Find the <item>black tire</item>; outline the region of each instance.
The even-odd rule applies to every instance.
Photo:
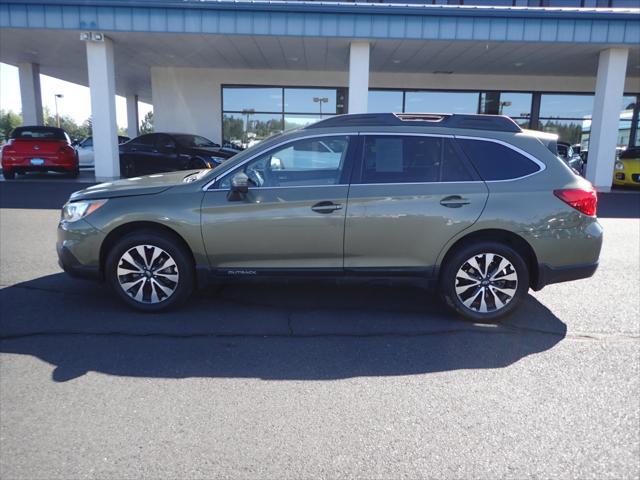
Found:
[[[443,266],[440,277],[440,292],[447,306],[467,320],[479,323],[496,323],[515,309],[529,289],[529,272],[526,262],[518,252],[506,244],[495,242],[483,241],[462,246],[451,255]],[[473,259],[483,272],[471,267],[468,261]],[[503,265],[501,257],[509,263],[500,272],[496,271]],[[474,278],[467,280],[464,274]],[[469,306],[465,305],[464,301],[470,302]],[[512,279],[515,272],[515,283]],[[486,312],[482,312],[483,306]],[[491,263],[486,261],[492,259]],[[489,279],[494,276],[494,280]]]
[[[74,168],[69,174],[70,177],[76,179],[74,178],[78,178],[80,173],[79,167]]]
[[[3,176],[6,180],[10,180],[14,179],[16,174],[15,171],[3,169]]]
[[[109,251],[105,265],[105,278],[118,297],[131,307],[146,312],[158,312],[179,306],[187,300],[195,288],[195,270],[192,257],[178,239],[171,235],[161,233],[151,230],[141,230],[127,235],[117,242],[115,246]],[[151,278],[142,273],[129,273],[118,276],[118,266],[123,267],[120,273],[134,271],[122,257],[129,254],[127,258],[140,260],[140,256],[131,250],[143,245],[143,250],[147,258],[143,260],[150,260],[156,252],[152,248],[161,249],[175,264],[175,268],[165,266],[171,263],[168,259],[163,263],[164,256],[161,252],[154,263],[162,267],[157,269]],[[142,261],[137,261],[135,266],[140,270],[148,270],[141,267]],[[173,290],[170,294],[163,298],[164,290]],[[174,277],[178,280],[169,282],[169,277]],[[139,294],[141,301],[133,297]],[[138,289],[134,283],[140,283]],[[121,286],[121,280],[125,286]]]

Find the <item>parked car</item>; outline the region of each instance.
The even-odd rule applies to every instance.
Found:
[[[584,162],[580,154],[575,152],[573,148],[569,143],[561,141],[557,141],[557,147],[558,155],[568,166],[572,168],[581,175],[585,174],[584,173]]]
[[[104,279],[121,300],[142,311],[159,311],[185,302],[195,288],[211,275],[218,280],[311,276],[409,279],[438,285],[447,306],[472,321],[496,321],[513,310],[530,288],[538,290],[549,284],[588,277],[597,269],[603,231],[596,217],[597,194],[590,183],[574,173],[533,135],[525,133],[508,117],[475,115],[357,114],[333,117],[268,139],[210,170],[161,174],[93,186],[73,194],[63,208],[56,246],[62,268],[72,275]]]
[[[9,142],[2,148],[2,172],[5,179],[14,179],[15,175],[33,171],[39,171],[43,172],[50,171],[67,173],[73,177],[77,177],[79,173],[79,163],[76,150],[72,147],[70,138],[63,129],[44,126],[22,126],[14,129]]]
[[[219,145],[204,137],[198,135],[171,133],[153,133],[140,136],[120,146],[120,164],[121,172],[124,177],[132,177],[142,175],[180,170],[214,168],[235,154],[221,149]]]
[[[93,138],[94,137],[90,136],[77,143],[76,142],[75,147],[78,153],[79,160],[79,164],[81,168],[93,168],[95,164],[94,159]],[[118,144],[122,144],[128,142],[131,138],[127,136],[123,136],[117,135]]]
[[[614,169],[613,184],[619,186],[627,186],[640,187],[640,147],[631,147],[620,153],[614,164]]]

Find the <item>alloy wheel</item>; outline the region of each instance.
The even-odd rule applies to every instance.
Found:
[[[117,269],[117,279],[120,286],[125,293],[138,302],[148,304],[154,304],[164,301],[172,295],[178,286],[179,276],[177,264],[170,254],[161,248],[151,245],[137,245],[127,250],[119,259]]]
[[[455,290],[458,298],[463,305],[474,312],[483,313],[489,313],[501,310],[514,298],[518,285],[518,276],[515,268],[512,263],[503,256],[493,253],[481,253],[471,257],[464,262],[456,274],[455,281]]]

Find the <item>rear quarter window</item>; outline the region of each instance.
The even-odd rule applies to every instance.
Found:
[[[474,166],[484,181],[515,179],[529,175],[540,170],[540,166],[525,156],[511,148],[501,144],[490,141],[457,138],[457,141],[466,155]]]

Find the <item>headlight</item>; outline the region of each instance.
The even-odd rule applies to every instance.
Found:
[[[102,200],[84,201],[73,202],[65,204],[62,210],[62,220],[69,222],[75,222],[87,216],[98,209],[106,203],[108,199],[100,199]]]
[[[615,170],[624,170],[625,168],[625,167],[624,163],[620,161],[616,161],[614,165]]]

